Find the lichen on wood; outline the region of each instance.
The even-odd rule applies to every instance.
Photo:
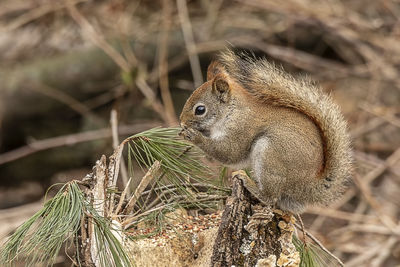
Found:
[[[233,177],[233,188],[232,195],[228,200],[222,218],[221,224],[214,245],[211,265],[216,267],[229,266],[287,266],[295,267],[300,265],[300,257],[292,242],[292,237],[294,230],[293,224],[295,220],[292,214],[287,213],[262,204],[251,196],[244,186],[240,177],[243,173],[236,172]]]

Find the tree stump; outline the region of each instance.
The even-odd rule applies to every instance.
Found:
[[[233,174],[233,188],[231,197],[228,198],[216,239],[214,244],[211,262],[211,266],[219,267],[244,266],[288,266],[292,267],[299,266],[300,262],[300,257],[292,241],[295,219],[292,214],[264,205],[254,198],[244,186],[240,177],[244,172],[237,172]]]

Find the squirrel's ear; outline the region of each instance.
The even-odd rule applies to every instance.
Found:
[[[217,95],[221,102],[227,102],[229,98],[230,94],[230,90],[228,82],[222,75],[216,75],[212,82],[212,91]]]
[[[208,66],[207,73],[207,81],[212,80],[217,74],[221,73],[223,68],[219,62],[218,61],[214,61]]]

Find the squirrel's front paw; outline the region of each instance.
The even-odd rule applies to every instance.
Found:
[[[195,138],[198,134],[197,131],[191,128],[185,128],[180,132],[180,136],[181,136],[186,140],[191,141],[193,142]]]

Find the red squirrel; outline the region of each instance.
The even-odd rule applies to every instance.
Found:
[[[181,135],[196,145],[208,155],[226,165],[239,169],[248,169],[252,178],[244,179],[244,186],[264,204],[277,205],[282,209],[294,213],[302,213],[308,205],[322,204],[326,205],[337,199],[343,192],[352,174],[352,161],[350,141],[346,123],[337,105],[315,85],[306,79],[296,79],[264,59],[256,59],[244,53],[237,54],[229,49],[220,55],[218,60],[209,65],[207,76],[207,81],[193,92],[183,108],[180,118],[182,130]]]

